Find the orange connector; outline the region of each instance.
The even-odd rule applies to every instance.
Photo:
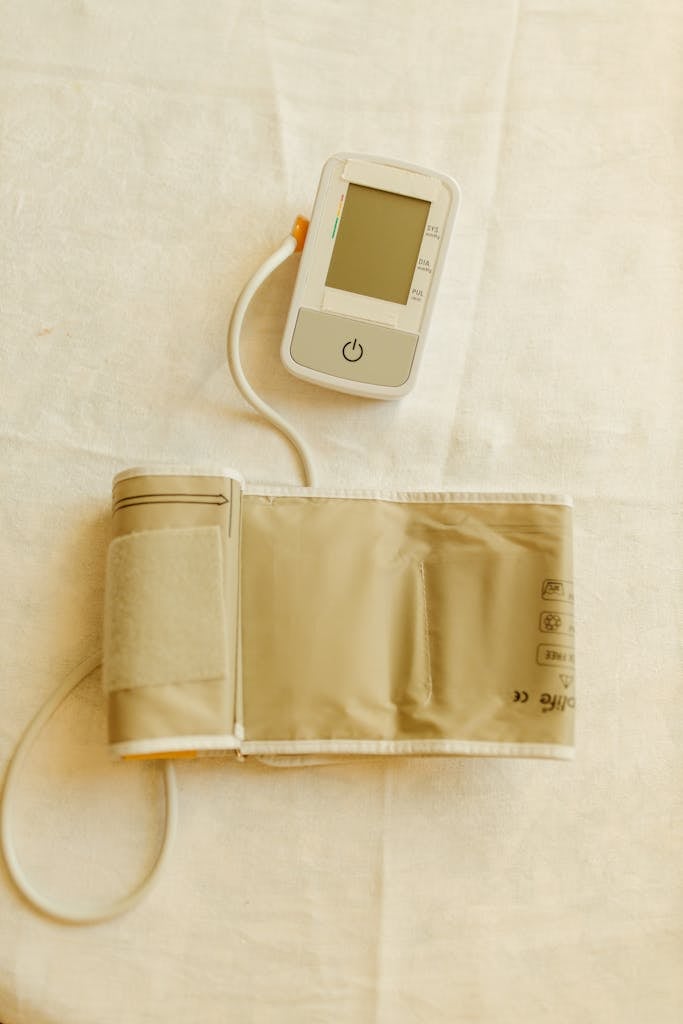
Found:
[[[309,225],[309,220],[300,215],[296,219],[295,223],[290,232],[297,242],[295,252],[301,252],[303,249]]]

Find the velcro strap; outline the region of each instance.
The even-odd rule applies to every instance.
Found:
[[[221,537],[219,526],[208,526],[177,529],[161,529],[128,534],[111,541],[108,556],[105,607],[103,676],[105,689],[111,691],[219,678],[226,675],[227,650]]]

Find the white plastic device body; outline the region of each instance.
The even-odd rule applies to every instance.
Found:
[[[408,393],[414,385],[460,197],[459,185],[447,175],[410,164],[373,156],[341,153],[330,157],[323,168],[282,340],[281,355],[285,367],[297,377],[334,390],[375,399],[396,399]]]

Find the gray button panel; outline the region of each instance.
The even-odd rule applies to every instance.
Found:
[[[292,359],[298,364],[335,377],[380,386],[399,387],[406,382],[410,374],[419,335],[360,320],[316,310],[300,308],[290,348]]]

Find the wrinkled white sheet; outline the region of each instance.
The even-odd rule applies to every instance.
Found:
[[[295,270],[294,259],[265,284],[246,321],[245,366],[256,387],[311,439],[322,485],[568,492],[575,496],[579,727],[575,763],[435,759],[286,771],[224,762],[179,765],[181,828],[169,871],[139,910],[111,924],[75,931],[46,922],[25,908],[0,867],[0,1020],[7,1024],[140,1024],[167,1020],[370,1024],[672,1023],[681,1019],[681,660],[677,623],[681,607],[682,76],[683,12],[678,1],[548,0],[419,3],[405,0],[82,1],[25,0],[2,5],[0,45],[0,433],[2,477],[0,496],[0,772],[31,715],[68,670],[99,647],[111,476],[128,465],[161,460],[235,465],[251,481],[296,481],[296,462],[286,443],[246,408],[227,373],[223,348],[230,309],[246,277],[277,245],[298,212],[309,213],[323,159],[339,149],[386,154],[452,172],[464,197],[417,390],[400,404],[375,404],[313,388],[289,376],[279,363],[278,344]],[[161,789],[155,767],[109,766],[104,747],[104,702],[94,677],[63,707],[41,739],[25,781],[20,850],[35,880],[56,896],[95,900],[121,893],[145,870],[158,840]]]

